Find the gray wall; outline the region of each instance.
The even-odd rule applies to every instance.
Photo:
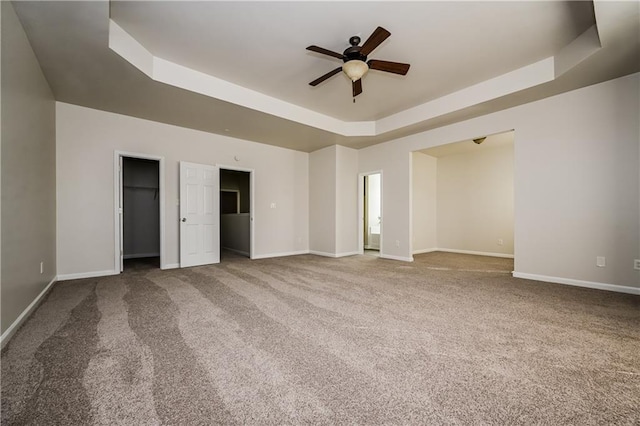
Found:
[[[56,275],[56,202],[55,101],[11,3],[4,0],[1,4],[1,228],[1,328],[3,333],[18,317]],[[40,274],[40,262],[45,266]]]
[[[353,254],[359,250],[358,237],[360,222],[358,215],[358,151],[350,148],[337,145],[336,148],[336,175],[335,179],[336,187],[336,243],[335,254],[339,256]]]
[[[498,146],[474,146],[478,150],[440,157],[437,161],[437,221],[437,248],[442,249],[461,250],[508,255],[513,255],[514,203],[514,147],[512,142]],[[513,140],[513,131],[503,137]],[[498,244],[498,239],[502,240],[502,244]]]
[[[309,156],[309,248],[312,253],[329,255],[336,254],[336,228],[337,224],[336,213],[336,171],[337,167],[336,156],[337,145],[312,152]]]
[[[414,254],[436,250],[438,248],[437,233],[437,166],[438,162],[437,158],[427,155],[421,152],[412,152],[412,249]]]
[[[337,257],[356,253],[359,249],[358,238],[358,230],[360,223],[358,216],[358,151],[354,149],[336,145],[312,152],[309,157],[309,173],[310,179],[309,192],[310,196],[309,211],[310,251],[315,254]]]
[[[634,74],[523,105],[361,149],[358,158],[360,171],[383,170],[383,213],[384,223],[382,252],[410,260],[411,216],[411,152],[485,135],[498,134],[515,128],[514,153],[514,233],[515,275],[519,277],[608,288],[612,285],[640,288],[640,271],[633,270],[633,261],[640,255],[640,199],[639,163],[640,155],[640,128],[637,123],[640,112],[640,74]],[[596,256],[606,256],[606,267],[596,266]]]
[[[177,267],[179,260],[179,220],[177,202],[179,198],[179,161],[231,164],[255,171],[254,253],[257,258],[303,252],[308,249],[309,216],[308,179],[308,153],[232,138],[57,102],[56,107],[57,184],[58,228],[58,276],[86,273],[115,273],[115,253],[114,234],[115,212],[113,205],[114,150],[165,157],[164,193],[166,202],[164,212],[164,260],[168,267]],[[233,157],[241,158],[237,163]]]

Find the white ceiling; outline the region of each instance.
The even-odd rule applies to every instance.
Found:
[[[74,104],[310,152],[335,143],[358,148],[517,105],[640,70],[639,3],[601,3],[588,1],[482,2],[149,2],[19,2],[13,3],[57,100]],[[154,56],[180,65],[342,122],[364,121],[375,123],[393,114],[402,115],[410,108],[420,106],[482,82],[555,56],[596,22],[603,47],[565,73],[540,84],[470,105],[450,110],[366,136],[346,136],[263,109],[259,110],[154,81],[109,48],[109,17]],[[304,50],[311,43],[339,52],[348,46],[348,37],[358,35],[364,40],[380,24],[393,34],[368,57],[412,64],[406,77],[371,70],[363,79],[364,92],[352,103],[350,83],[341,73],[314,88],[307,83],[341,64],[339,60]]]

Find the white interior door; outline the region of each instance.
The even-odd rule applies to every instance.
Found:
[[[220,262],[219,243],[219,167],[185,162],[180,162],[180,267],[185,267],[216,263]]]

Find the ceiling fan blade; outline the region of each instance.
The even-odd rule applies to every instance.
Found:
[[[378,60],[371,60],[367,62],[370,69],[378,70],[393,73],[402,75],[406,75],[411,64],[407,64],[394,62]]]
[[[309,83],[309,85],[314,86],[318,85],[319,84],[338,73],[342,70],[342,66],[337,68],[327,73],[315,80]]]
[[[376,29],[365,42],[362,46],[360,51],[362,55],[366,56],[369,54],[377,47],[387,38],[392,34],[385,29],[381,27],[377,27]]]
[[[357,79],[359,80],[352,82],[353,97],[355,98],[358,95],[362,93],[362,83],[361,79]]]
[[[335,52],[313,45],[306,48],[308,50],[319,53],[334,57],[339,59],[343,59],[345,55]]]

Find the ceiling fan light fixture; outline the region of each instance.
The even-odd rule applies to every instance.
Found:
[[[364,76],[369,69],[368,65],[364,61],[358,60],[351,60],[343,64],[342,69],[347,76],[354,82],[358,80]]]

